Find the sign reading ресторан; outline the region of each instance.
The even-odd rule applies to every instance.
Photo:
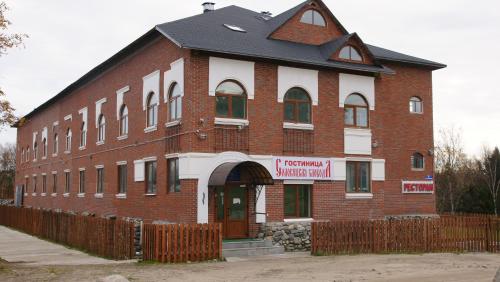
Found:
[[[294,157],[274,157],[273,162],[273,167],[272,171],[274,179],[289,180],[333,180],[332,173],[332,160],[327,158],[316,158]]]
[[[434,182],[432,181],[403,181],[402,184],[402,190],[403,194],[433,194],[434,192]]]

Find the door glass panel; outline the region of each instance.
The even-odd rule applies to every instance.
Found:
[[[301,185],[299,191],[299,204],[300,202],[299,209],[299,217],[306,218],[310,217],[310,190],[311,186],[309,185]]]
[[[284,212],[286,217],[296,217],[296,208],[297,204],[296,193],[296,186],[291,186],[293,185],[287,186],[289,185],[285,186]]]
[[[243,187],[231,187],[228,192],[229,192],[229,219],[232,220],[244,220],[246,215],[245,216],[246,204],[246,189]]]

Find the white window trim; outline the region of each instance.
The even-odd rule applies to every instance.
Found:
[[[104,194],[102,193],[95,193],[94,196],[95,198],[100,199],[104,198]]]
[[[78,193],[77,196],[79,198],[84,198],[85,197],[85,193]]]
[[[165,159],[172,159],[179,158],[179,153],[174,153],[172,154],[167,154],[165,155]]]
[[[157,125],[153,125],[155,126],[151,126],[144,129],[144,133],[149,133],[153,132],[157,130]]]
[[[289,219],[284,219],[284,222],[311,222],[315,220],[312,218],[291,218]]]
[[[118,199],[127,199],[127,194],[125,193],[118,193],[120,194],[116,194],[115,197]]]
[[[41,193],[41,196],[44,197],[48,194],[45,193]]]
[[[37,193],[32,193],[32,196],[37,196]]]
[[[117,139],[117,140],[121,141],[127,139],[128,139],[128,135],[120,135],[122,136],[118,136]]]
[[[127,161],[119,161],[117,162],[116,163],[117,166],[127,165]]]
[[[223,118],[217,118],[216,116],[215,120],[215,124],[220,125],[229,125],[244,126],[248,126],[249,124],[249,120],[247,119],[241,119]]]
[[[96,144],[98,146],[104,145],[105,143],[105,141],[103,140],[101,141],[97,141]]]
[[[70,151],[64,151],[64,154],[70,154],[72,152]]]
[[[291,129],[308,130],[314,130],[314,126],[313,124],[295,123],[284,122],[283,124],[283,128],[286,129]]]
[[[67,169],[62,172],[66,173],[70,173],[72,171],[69,169]]]
[[[79,149],[81,151],[85,150],[86,148],[86,146],[80,146]]]
[[[95,165],[95,168],[98,169],[104,169],[104,165]]]
[[[86,168],[79,168],[79,171],[86,171]]]
[[[346,193],[346,194],[345,198],[348,199],[373,199],[373,193]]]
[[[57,193],[51,193],[52,198],[53,197],[57,197]]]
[[[53,175],[57,175],[58,174],[57,171],[52,171],[51,175],[52,174]]]
[[[64,193],[63,196],[64,198],[68,198],[70,195],[70,193]]]
[[[181,124],[181,119],[177,119],[179,120],[175,120],[170,122],[165,123],[165,127],[167,128],[176,126]]]
[[[285,185],[312,185],[314,184],[314,180],[284,180],[283,183]]]
[[[158,195],[155,193],[153,194],[144,194],[144,196],[149,197],[154,197]]]
[[[141,159],[145,162],[150,162],[157,161],[157,157],[155,156],[151,157],[148,157]]]
[[[59,155],[57,153],[53,153],[52,156],[53,157],[57,157]]]
[[[72,120],[72,114],[70,114],[64,117],[64,121]]]

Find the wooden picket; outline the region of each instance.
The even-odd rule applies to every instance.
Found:
[[[500,253],[500,217],[478,215],[468,216],[460,216],[444,215],[439,218],[425,219],[412,219],[390,220],[360,221],[312,222],[312,244],[311,253],[316,254],[323,254],[327,255],[336,254],[383,253],[410,253],[433,252],[485,252]]]
[[[143,224],[143,239],[142,244],[143,256],[143,260],[150,261],[155,261],[163,263],[175,263],[196,262],[218,259],[222,258],[222,225],[218,223],[216,224],[171,224],[167,225]]]
[[[108,258],[122,260],[135,258],[135,249],[134,245],[135,235],[135,227],[134,223],[121,220],[114,220],[95,217],[89,217],[45,210],[26,208],[21,208],[6,206],[0,206],[0,224],[38,237],[46,239],[85,251],[94,254]]]

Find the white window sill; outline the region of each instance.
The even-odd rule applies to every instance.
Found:
[[[51,196],[53,197],[57,197],[57,193],[52,193]]]
[[[121,141],[127,139],[128,139],[128,135],[121,135],[123,136],[119,136],[118,135],[117,140]]]
[[[79,149],[81,151],[85,150],[86,148],[86,146],[80,146]]]
[[[104,197],[103,193],[97,193],[93,195],[95,196],[93,197],[100,199],[102,199]]]
[[[311,218],[292,218],[288,219],[284,219],[284,222],[311,222],[315,219]]]
[[[426,170],[423,168],[422,169],[412,168],[411,170],[415,172],[422,172]]]
[[[37,159],[34,159],[33,162],[37,162]]]
[[[68,154],[72,153],[70,152],[72,151],[66,151],[63,153]]]
[[[128,196],[124,193],[120,193],[122,194],[117,194],[114,196],[118,199],[126,199],[127,197]]]
[[[37,193],[32,193],[32,196],[37,196]]]
[[[45,193],[41,193],[42,198],[43,197],[47,196],[47,194]]]
[[[157,194],[145,194],[146,197],[153,197],[157,196]]]
[[[80,198],[84,198],[85,197],[85,193],[80,193],[76,195],[78,196],[76,197]]]
[[[27,197],[28,195],[28,193],[24,193],[24,196]]]
[[[144,129],[144,133],[149,133],[153,132],[157,130],[157,126],[156,125],[154,126],[148,127]]]
[[[42,160],[46,160],[47,159],[46,155],[45,157],[42,157]]]
[[[249,121],[246,119],[240,119],[222,118],[215,118],[215,124],[218,125],[230,125],[243,126],[247,126],[249,125]]]
[[[371,193],[346,193],[346,199],[373,199],[373,194]]]
[[[97,144],[95,145],[100,146],[105,144],[105,141],[99,141],[95,143]]]
[[[176,120],[174,121],[170,121],[172,122],[165,123],[165,127],[167,128],[176,126],[181,124],[181,120]]]
[[[57,157],[58,156],[57,152],[56,154],[52,154],[52,157]]]
[[[283,128],[286,129],[291,129],[308,130],[314,130],[314,125],[312,124],[294,123],[291,123],[285,122],[283,124]]]
[[[63,197],[67,198],[71,195],[69,193],[65,193],[64,192]]]

